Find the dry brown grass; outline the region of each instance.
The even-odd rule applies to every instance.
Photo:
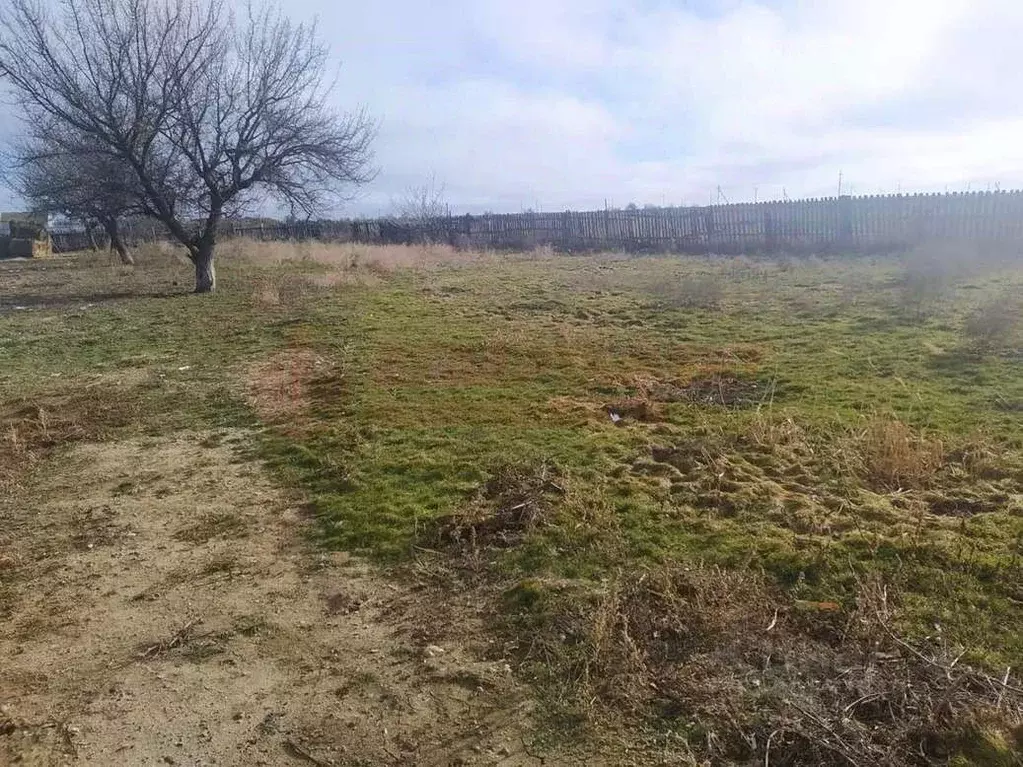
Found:
[[[435,267],[440,265],[477,263],[493,256],[482,251],[455,248],[445,244],[407,245],[376,245],[314,241],[264,241],[240,237],[225,239],[217,245],[217,258],[246,262],[257,265],[273,265],[285,263],[304,262],[329,267],[325,273],[308,276],[311,282],[320,286],[331,287],[351,280],[340,273],[360,272],[385,275],[398,270]],[[164,240],[141,242],[130,250],[138,266],[165,266],[176,261],[182,265],[191,266],[186,250],[178,244]],[[103,250],[92,254],[83,254],[80,258],[97,263],[119,264],[117,257]]]
[[[774,416],[770,411],[758,410],[747,426],[743,436],[759,447],[774,449],[779,447],[800,446],[806,446],[808,436],[805,429],[789,416]]]
[[[220,247],[220,255],[225,258],[243,260],[251,263],[269,265],[287,262],[310,262],[343,271],[364,270],[381,274],[385,274],[402,269],[431,267],[446,264],[475,263],[488,256],[477,251],[459,250],[447,245],[372,245],[310,241],[264,241],[236,238],[225,241]]]
[[[521,583],[508,597],[534,605],[542,599],[547,607],[530,627],[532,640],[524,654],[540,673],[554,673],[570,682],[562,688],[563,703],[584,709],[594,721],[650,719],[687,733],[688,756],[694,763],[795,765],[909,765],[945,763],[957,754],[984,755],[990,760],[967,763],[1012,764],[1005,744],[1020,736],[1023,688],[975,670],[961,662],[961,648],[910,644],[893,629],[894,598],[878,580],[862,581],[855,603],[806,602],[788,598],[759,573],[671,563],[616,578],[595,594],[568,588],[544,592],[540,583]]]
[[[961,467],[965,472],[974,477],[985,479],[1000,479],[1006,476],[1010,471],[1004,458],[1002,450],[996,447],[997,442],[992,440],[990,436],[979,430],[947,448],[947,457],[948,461]]]
[[[554,248],[549,244],[534,246],[532,249],[528,251],[528,257],[533,260],[552,260],[557,254]]]
[[[606,409],[613,421],[617,423],[623,423],[627,421],[636,421],[644,423],[655,423],[663,420],[663,411],[656,402],[644,397],[632,397],[616,400],[609,404]]]
[[[24,473],[58,449],[73,442],[102,439],[110,430],[123,427],[138,419],[138,404],[133,396],[121,392],[84,387],[81,391],[66,395],[37,397],[31,400],[17,400],[7,403],[0,412],[0,492],[15,484]]]
[[[580,671],[583,684],[604,703],[624,704],[627,709],[686,687],[686,696],[691,703],[708,705],[725,690],[708,689],[698,693],[697,679],[684,679],[684,661],[734,639],[753,625],[766,627],[771,620],[773,599],[769,597],[762,580],[748,573],[672,565],[613,581],[597,603],[583,631],[586,638],[586,651]]]
[[[854,440],[864,480],[876,489],[884,491],[892,491],[927,487],[944,464],[946,452],[944,444],[939,440],[928,438],[897,419],[885,416],[875,416],[863,430],[854,433]]]
[[[434,521],[429,532],[422,540],[428,544],[458,553],[461,564],[477,572],[482,569],[488,550],[507,548],[521,542],[528,533],[548,523],[559,501],[566,492],[560,471],[553,465],[543,462],[537,464],[513,463],[497,467],[491,477],[463,507]]]
[[[280,288],[277,280],[271,275],[261,275],[253,282],[252,297],[253,302],[257,305],[266,308],[279,306],[281,302]]]
[[[247,402],[265,422],[297,428],[307,410],[310,399],[310,385],[316,378],[328,375],[333,369],[333,364],[309,348],[293,347],[278,352],[249,366],[244,376]]]
[[[187,252],[183,246],[168,241],[159,240],[140,243],[130,250],[138,266],[164,266],[175,261],[183,265],[191,266],[191,262],[188,257]],[[104,254],[100,257],[111,259],[116,257],[110,254]]]
[[[382,281],[381,275],[365,270],[351,270],[331,269],[326,271],[301,274],[303,280],[309,285],[315,288],[327,290],[346,285],[375,286],[379,285]]]
[[[304,300],[317,290],[329,290],[348,285],[375,286],[389,275],[402,270],[434,268],[438,266],[476,263],[491,256],[480,252],[458,250],[447,245],[384,246],[312,241],[262,241],[237,238],[225,241],[219,248],[219,255],[226,260],[239,261],[259,267],[270,267],[286,264],[306,264],[309,268],[291,271],[266,269],[253,281],[252,302],[262,308],[288,307]]]

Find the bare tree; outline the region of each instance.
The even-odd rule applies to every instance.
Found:
[[[394,216],[405,231],[409,241],[418,240],[428,242],[437,239],[446,239],[448,234],[447,229],[451,213],[446,198],[446,186],[437,182],[435,175],[431,175],[425,184],[408,186],[400,197],[392,200],[391,204]]]
[[[55,14],[39,0],[4,0],[0,17],[0,71],[13,87],[29,120],[48,118],[91,138],[133,171],[138,185],[142,212],[163,222],[170,234],[185,246],[195,267],[197,293],[215,288],[214,251],[219,221],[251,204],[272,198],[309,213],[342,196],[344,188],[368,182],[373,176],[371,146],[376,127],[363,111],[339,114],[328,103],[331,87],[323,78],[328,55],[313,26],[292,23],[274,9],[248,6],[240,22],[221,0],[59,0]]]
[[[395,216],[404,222],[415,224],[427,224],[438,219],[447,219],[450,215],[450,208],[446,200],[446,186],[442,183],[438,184],[435,175],[431,175],[425,184],[408,186],[401,197],[391,201]]]
[[[117,252],[122,262],[131,265],[134,261],[121,236],[119,222],[124,216],[140,213],[141,199],[133,170],[107,148],[94,141],[90,136],[67,130],[58,124],[38,125],[30,127],[31,137],[15,149],[14,169],[15,187],[34,210],[63,214],[84,224],[91,246],[96,248],[93,232],[97,225],[106,232],[111,250]]]

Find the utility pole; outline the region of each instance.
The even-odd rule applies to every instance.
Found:
[[[841,169],[838,176],[838,196],[841,197],[842,193],[843,171]]]

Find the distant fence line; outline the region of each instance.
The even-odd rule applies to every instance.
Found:
[[[446,242],[459,247],[507,249],[525,249],[546,245],[565,250],[618,249],[639,252],[721,253],[728,254],[763,252],[881,252],[897,250],[938,239],[995,242],[1023,242],[1023,191],[847,197],[720,205],[700,207],[575,212],[468,215],[412,223],[391,219],[260,224],[226,223],[221,236],[240,236],[269,240],[307,239],[384,244]],[[87,247],[86,236],[79,232],[53,233],[54,250],[63,251]],[[147,224],[125,229],[130,242],[164,238],[158,226]]]

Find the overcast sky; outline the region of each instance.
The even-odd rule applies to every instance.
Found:
[[[376,1],[287,0],[286,11],[298,20],[316,17],[341,66],[336,96],[339,108],[364,105],[382,123],[376,149],[380,176],[345,213],[384,213],[407,186],[422,183],[432,174],[445,185],[450,203],[460,212],[583,209],[626,204],[704,204],[723,196],[733,201],[836,194],[841,171],[844,193],[939,191],[1023,186],[1023,67],[1012,53],[1023,38],[1023,0],[491,0]],[[10,131],[11,118],[0,115],[0,129]],[[13,202],[0,190],[0,209]]]

